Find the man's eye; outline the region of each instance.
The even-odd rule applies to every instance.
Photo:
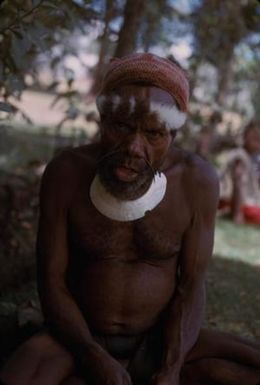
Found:
[[[161,138],[163,137],[163,133],[159,131],[151,130],[146,130],[146,135],[151,138],[156,139]]]
[[[115,126],[115,129],[123,133],[129,132],[130,130],[129,126],[128,126],[125,124],[121,123],[117,123]]]

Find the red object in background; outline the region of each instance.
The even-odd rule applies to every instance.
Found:
[[[220,199],[218,205],[218,209],[221,210],[226,209],[230,209],[231,207],[231,206],[229,201],[224,199]]]
[[[244,205],[242,209],[243,211],[244,218],[246,223],[255,224],[260,225],[260,206],[256,206]],[[218,207],[218,209],[222,211],[223,212],[230,212],[231,205],[229,201],[222,199],[220,199]]]
[[[259,224],[260,226],[260,207],[258,206],[250,206],[247,205],[243,206],[243,211],[244,217],[246,221],[246,222],[254,224]]]

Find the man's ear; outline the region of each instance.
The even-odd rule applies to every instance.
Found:
[[[104,125],[102,121],[102,117],[100,117],[99,124],[98,123],[99,129],[100,136],[101,135],[105,134],[104,133]]]

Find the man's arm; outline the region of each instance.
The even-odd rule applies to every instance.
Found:
[[[164,327],[164,355],[161,370],[155,379],[157,384],[165,384],[178,385],[180,372],[182,366],[184,362],[185,357],[197,340],[201,326],[203,318],[205,298],[205,274],[209,259],[212,253],[214,234],[214,228],[215,216],[218,200],[218,181],[217,177],[211,168],[204,163],[202,167],[204,169],[201,175],[193,180],[193,184],[190,188],[193,196],[191,204],[193,214],[190,226],[185,233],[179,260],[179,278],[175,293],[169,305],[168,311]]]
[[[68,289],[66,282],[67,277],[68,259],[67,222],[69,209],[75,191],[77,187],[77,171],[70,158],[65,155],[61,155],[48,165],[42,179],[40,198],[40,215],[37,242],[37,254],[38,288],[43,311],[46,322],[53,333],[81,362],[82,366],[86,368],[86,372],[98,379],[98,383],[105,384],[109,378],[111,384],[121,385],[130,383],[127,373],[92,337],[86,321]]]

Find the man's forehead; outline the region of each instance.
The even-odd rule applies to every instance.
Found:
[[[97,105],[102,117],[107,117],[113,115],[118,116],[119,113],[121,117],[133,116],[138,117],[143,119],[146,114],[155,114],[159,122],[165,125],[168,130],[174,130],[180,128],[184,123],[186,119],[186,115],[184,112],[180,111],[173,97],[167,92],[159,88],[153,86],[139,85],[131,84],[116,88],[111,92],[100,95],[97,99]]]
[[[140,85],[127,85],[114,90],[112,95],[117,95],[122,100],[131,102],[134,98],[138,102],[144,102],[148,103],[152,101],[159,102],[163,104],[175,104],[175,101],[171,95],[167,92],[157,87],[152,86]]]
[[[135,112],[137,109],[138,111],[142,110],[147,113],[152,112],[153,110],[152,106],[156,104],[170,108],[177,105],[172,96],[167,92],[157,87],[142,85],[144,86],[139,85],[126,85],[113,90],[113,91],[106,94],[101,95],[97,97],[97,104],[99,111],[107,113],[108,111],[112,112],[123,110],[127,107],[130,114]]]

